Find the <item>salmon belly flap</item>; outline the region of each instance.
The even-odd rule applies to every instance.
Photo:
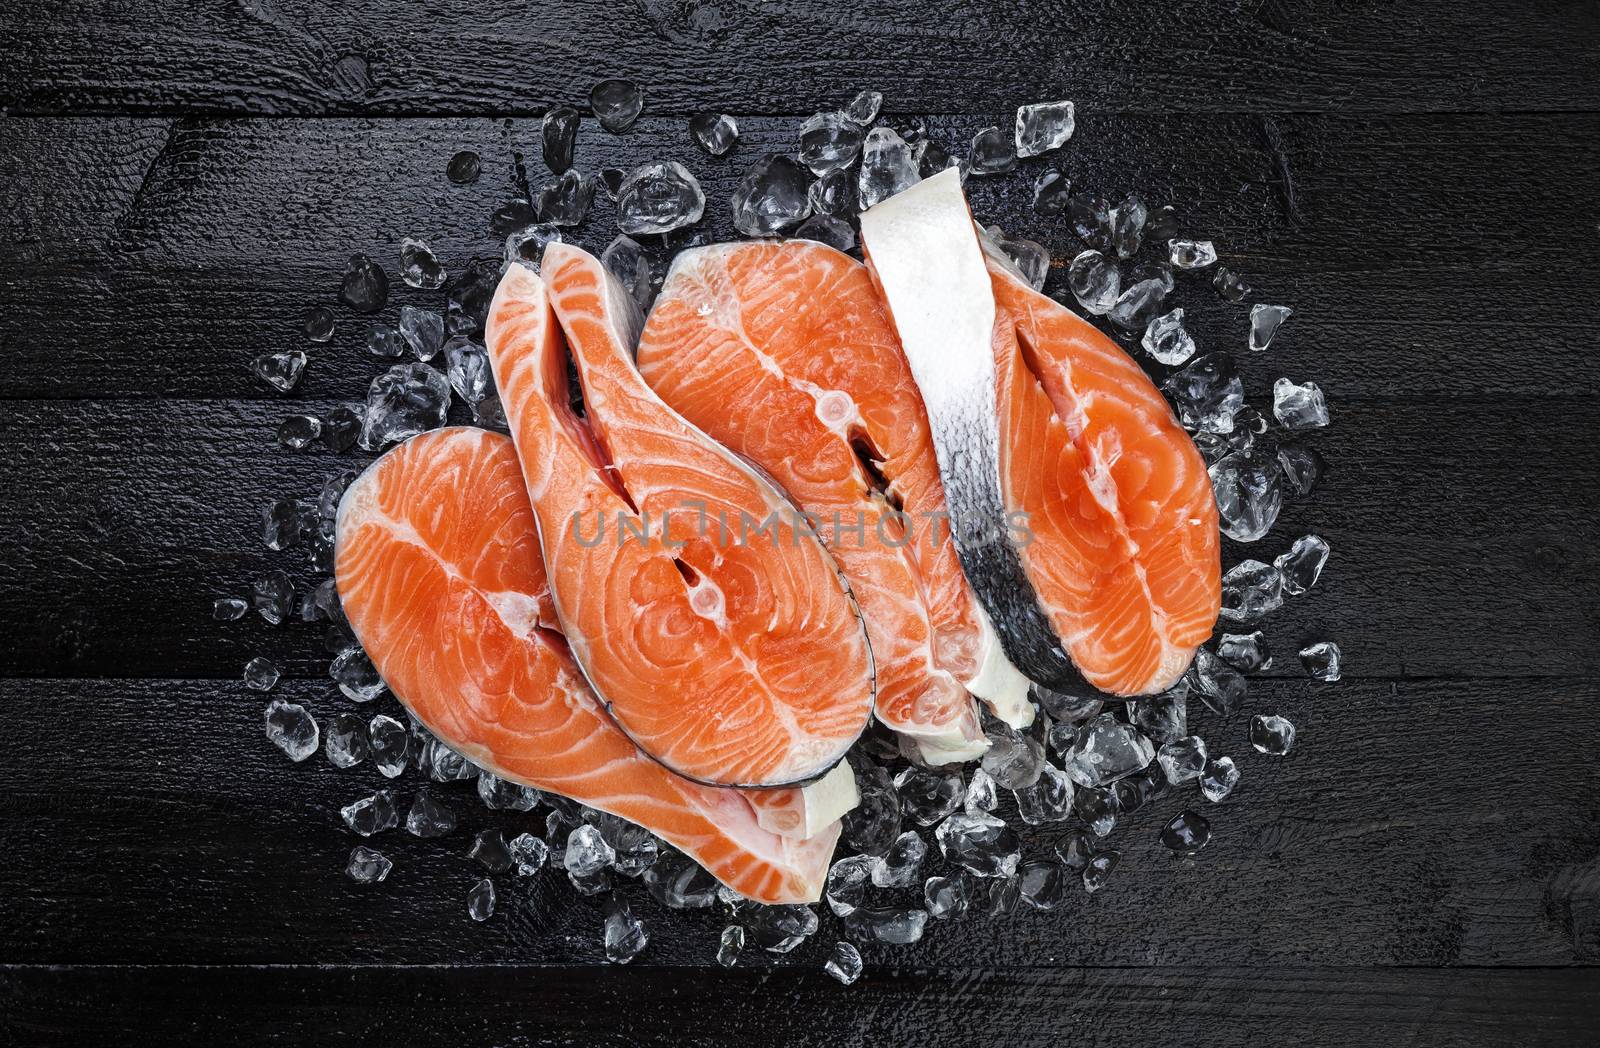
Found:
[[[768,787],[818,780],[837,764],[866,725],[874,700],[873,654],[858,609],[832,558],[775,484],[667,406],[642,378],[632,359],[642,320],[633,301],[596,258],[559,242],[547,248],[539,274],[520,264],[507,270],[490,305],[487,345],[535,516],[555,610],[576,662],[621,729],[649,754],[683,776],[714,785]],[[569,352],[581,385],[583,414],[574,411],[566,373]]]
[[[680,849],[737,893],[768,904],[816,901],[840,830],[837,821],[815,824],[808,839],[801,839],[807,802],[800,789],[760,790],[765,807],[802,813],[783,833],[768,828],[762,810],[742,791],[705,786],[674,774],[642,751],[613,723],[583,677],[556,629],[532,511],[511,440],[479,429],[452,428],[423,433],[385,454],[349,486],[338,510],[335,576],[344,613],[378,671],[407,708],[442,741],[493,774],[561,795],[641,825]]]

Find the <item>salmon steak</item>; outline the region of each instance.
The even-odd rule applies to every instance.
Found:
[[[729,243],[691,249],[676,256],[639,340],[636,365],[667,406],[772,477],[812,520],[852,588],[865,622],[877,672],[876,716],[915,746],[926,764],[973,760],[988,748],[971,696],[983,698],[999,717],[1020,728],[1033,720],[1027,681],[1008,661],[986,616],[971,593],[948,535],[946,505],[928,425],[912,376],[865,267],[832,247],[802,240]]]
[[[771,787],[814,781],[836,766],[867,724],[876,697],[873,655],[855,600],[836,563],[773,481],[671,409],[643,380],[633,360],[642,318],[632,297],[595,257],[569,244],[551,243],[538,271],[516,264],[503,275],[489,308],[485,340],[537,525],[553,608],[577,664],[620,728],[644,751],[681,776],[717,786]],[[569,353],[580,387],[568,384]]]
[[[807,802],[798,788],[746,792],[703,785],[674,774],[639,749],[613,722],[589,687],[559,630],[519,462],[509,438],[478,429],[448,428],[417,435],[384,455],[348,486],[337,511],[336,586],[349,623],[384,680],[407,708],[444,743],[495,775],[572,799],[645,827],[687,854],[733,891],[763,903],[804,903],[818,900],[839,832],[838,809],[808,837],[769,830],[753,795],[787,818],[790,831],[802,830]]]
[[[1130,696],[1164,690],[1176,682],[1213,629],[1220,609],[1220,544],[1215,500],[1203,460],[1156,387],[1132,359],[1096,328],[1033,288],[998,251],[987,250],[968,210],[956,171],[941,172],[861,215],[863,249],[925,401],[963,566],[1017,667],[1048,688],[1071,688],[1080,677],[1101,691]]]

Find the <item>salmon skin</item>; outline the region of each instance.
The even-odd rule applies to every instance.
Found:
[[[554,628],[553,607],[517,458],[509,438],[477,429],[447,428],[415,436],[382,456],[348,487],[338,508],[335,577],[348,622],[392,691],[433,734],[474,763],[496,775],[566,797],[641,825],[676,846],[739,894],[768,904],[817,901],[840,829],[836,820],[805,841],[771,832],[760,825],[760,813],[740,791],[710,787],[677,776],[643,753],[609,720]],[[799,790],[771,790],[771,804],[803,808]]]
[[[997,715],[1020,728],[1033,720],[1027,681],[1006,659],[992,628],[967,586],[948,533],[946,506],[928,426],[914,382],[864,266],[828,245],[792,239],[721,244],[681,252],[675,259],[638,342],[637,363],[641,374],[666,403],[699,428],[770,475],[813,519],[859,602],[877,668],[876,716],[916,746],[926,764],[973,760],[988,747],[969,691],[986,700]]]
[[[1220,606],[1220,547],[1215,503],[1203,461],[1160,393],[1135,362],[1097,329],[1031,287],[997,251],[985,251],[954,172],[947,170],[878,205],[861,216],[863,247],[925,400],[953,517],[971,526],[955,530],[963,565],[1017,667],[1044,686],[1068,691],[1082,680],[1103,691],[1124,696],[1162,691],[1176,682],[1214,626]]]
[[[643,381],[632,359],[642,319],[633,300],[596,258],[575,247],[555,242],[545,252],[540,273],[516,264],[503,275],[490,307],[485,339],[533,508],[555,609],[576,661],[621,728],[646,752],[680,775],[718,786],[772,787],[816,780],[837,764],[867,724],[875,697],[872,653],[857,607],[833,560],[782,493],[764,476],[671,410]],[[585,415],[573,411],[566,372],[568,346],[581,386]]]

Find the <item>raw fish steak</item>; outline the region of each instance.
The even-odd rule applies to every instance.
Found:
[[[932,765],[974,759],[988,747],[969,692],[988,701],[998,716],[1021,727],[1032,720],[1027,681],[1007,660],[986,617],[970,593],[948,534],[945,502],[927,421],[912,377],[864,266],[830,247],[803,240],[726,243],[682,252],[676,257],[638,344],[639,371],[668,405],[701,429],[769,474],[812,517],[860,604],[876,662],[878,719],[915,743],[923,760]]]
[[[341,603],[352,627],[388,686],[433,734],[476,764],[502,777],[564,796],[644,826],[686,853],[731,889],[765,903],[799,903],[817,900],[840,829],[836,817],[806,841],[768,831],[745,793],[690,782],[645,755],[614,725],[585,682],[558,631],[519,465],[510,439],[478,429],[449,428],[418,435],[385,454],[348,487],[337,517],[336,574]],[[774,806],[804,809],[799,789],[759,791]]]
[[[681,775],[712,784],[761,787],[812,781],[834,767],[863,729],[874,702],[873,656],[855,603],[833,560],[815,536],[801,527],[797,510],[767,478],[671,410],[643,381],[632,359],[642,319],[632,298],[596,258],[571,245],[553,243],[545,250],[541,275],[523,264],[510,267],[497,288],[487,320],[487,346],[536,517],[556,613],[578,664],[621,728],[648,753]],[[567,375],[568,348],[581,385],[583,414],[575,412]]]
[[[1177,680],[1214,626],[1220,605],[1220,556],[1216,506],[1203,461],[1158,390],[1132,359],[1090,324],[1031,288],[1008,264],[985,255],[955,172],[950,169],[882,203],[862,215],[863,246],[927,406],[943,479],[955,519],[972,526],[955,530],[963,566],[1018,667],[1044,685],[1064,689],[1075,682],[1072,666],[1093,686],[1118,695],[1163,691]]]

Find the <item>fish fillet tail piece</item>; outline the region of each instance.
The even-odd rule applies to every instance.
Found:
[[[683,851],[733,891],[765,903],[804,903],[818,900],[840,830],[837,820],[776,834],[762,824],[762,809],[738,790],[709,787],[678,776],[641,752],[609,719],[556,633],[539,623],[550,596],[519,464],[509,439],[480,429],[450,428],[416,436],[381,457],[348,487],[337,517],[336,573],[340,599],[353,630],[394,694],[443,742],[495,775],[564,796],[643,826]],[[761,790],[763,806],[804,808],[800,790]],[[809,839],[798,839],[797,830],[814,829]]]
[[[622,729],[646,752],[683,776],[716,785],[767,787],[817,780],[836,764],[866,725],[874,699],[873,653],[849,588],[821,543],[804,529],[787,498],[762,475],[670,409],[646,384],[632,361],[640,319],[632,299],[594,257],[568,244],[547,247],[540,274],[516,265],[504,274],[490,307],[486,342],[535,513],[554,606],[575,660]],[[581,382],[584,414],[573,414],[565,375],[568,350]]]
[[[946,508],[925,413],[889,322],[861,264],[825,245],[804,241],[760,241],[710,246],[678,254],[638,343],[637,366],[649,385],[676,412],[767,474],[811,517],[857,598],[874,654],[878,685],[876,713],[880,720],[915,743],[924,761],[940,763],[973,759],[988,747],[969,690],[1007,720],[1024,726],[1033,716],[1025,679],[1007,664],[960,570],[952,542],[934,537]]]
[[[862,242],[928,406],[951,507],[1026,527],[1026,535],[957,537],[964,565],[1015,663],[1034,680],[1057,689],[1070,685],[1063,650],[1086,682],[1104,691],[1126,695],[1158,692],[1174,684],[1214,626],[1220,605],[1220,553],[1215,503],[1203,461],[1155,386],[1132,359],[1094,327],[1028,285],[1000,253],[981,242],[955,175],[943,172],[862,215]]]

